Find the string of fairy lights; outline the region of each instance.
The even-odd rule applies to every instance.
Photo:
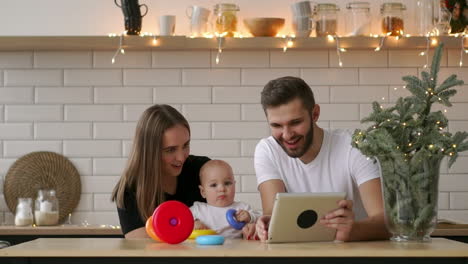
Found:
[[[419,56],[425,56],[425,62],[422,68],[427,68],[429,63],[429,53],[430,47],[438,44],[439,33],[435,28],[425,35],[426,43],[424,51],[419,52]],[[224,33],[203,34],[202,38],[215,38],[217,45],[217,53],[215,59],[215,63],[219,65],[224,47],[225,39],[228,32],[222,32]],[[374,34],[370,34],[370,37],[375,38],[380,38],[378,45],[373,51],[378,52],[384,49],[387,38],[393,38],[397,41],[402,38],[410,38],[411,34],[404,34],[401,32],[396,36],[391,36],[391,32],[382,35]],[[336,53],[339,67],[343,67],[342,53],[347,51],[347,49],[341,46],[341,41],[342,37],[337,35],[327,35],[328,42],[335,42]],[[119,39],[118,46],[111,60],[112,64],[114,64],[118,55],[125,55],[124,44],[124,40],[127,35],[125,31],[120,34],[110,33],[109,37],[113,38],[118,37]],[[296,38],[294,34],[288,35],[278,35],[275,37],[283,39],[281,47],[284,53],[295,46]],[[468,49],[465,49],[464,42],[467,36],[464,31],[463,33],[451,34],[450,37],[460,38],[460,51],[459,66],[462,67],[464,54],[468,53]],[[148,37],[152,39],[152,46],[159,46],[158,36],[152,33],[145,32],[139,35],[144,38]],[[234,34],[234,38],[244,38],[244,36],[236,32]],[[199,36],[189,36],[189,38],[194,38]]]

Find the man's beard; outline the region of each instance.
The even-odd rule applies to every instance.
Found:
[[[286,153],[289,156],[293,158],[299,158],[301,157],[308,151],[312,144],[314,134],[313,127],[311,124],[310,130],[306,133],[304,142],[303,146],[295,150],[288,150],[277,138],[273,137],[275,140],[281,147]],[[299,137],[303,137],[305,136],[301,136]]]

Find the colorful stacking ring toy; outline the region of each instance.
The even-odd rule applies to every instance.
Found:
[[[202,245],[222,245],[224,242],[224,237],[220,235],[204,235],[202,236],[198,236],[196,239],[197,244]]]
[[[216,231],[209,229],[194,229],[189,237],[189,239],[195,239],[199,236],[208,235],[217,235]]]
[[[171,244],[177,244],[186,240],[192,232],[194,225],[193,215],[188,207],[183,203],[176,201],[168,201],[159,205],[155,210],[152,216],[147,220],[146,231],[149,236],[153,239]]]
[[[237,230],[241,230],[245,225],[246,224],[245,222],[241,222],[237,221],[235,217],[236,211],[235,209],[229,209],[226,213],[226,218],[228,222],[233,228]]]
[[[153,239],[157,241],[160,241],[159,237],[156,235],[152,226],[152,216],[150,216],[147,220],[145,225],[146,233]]]

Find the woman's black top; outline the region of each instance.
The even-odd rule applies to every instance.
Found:
[[[200,183],[199,176],[200,169],[206,162],[210,160],[208,157],[190,155],[185,162],[180,175],[178,176],[177,183],[176,193],[172,195],[165,193],[165,200],[176,200],[181,202],[190,207],[195,201],[206,202],[206,200],[201,196],[199,188]],[[125,208],[117,208],[121,227],[123,234],[125,234],[131,231],[145,226],[146,219],[141,219],[140,214],[139,216],[136,200],[136,192],[133,190],[126,190],[124,196],[124,202]]]

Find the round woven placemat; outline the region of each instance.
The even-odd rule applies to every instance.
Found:
[[[33,152],[19,158],[9,169],[4,181],[4,196],[8,207],[14,214],[19,197],[31,197],[34,201],[37,196],[38,190],[43,189],[54,189],[59,203],[59,223],[62,223],[65,219],[76,207],[80,199],[81,187],[80,175],[72,163],[65,157],[59,154],[52,152]]]

